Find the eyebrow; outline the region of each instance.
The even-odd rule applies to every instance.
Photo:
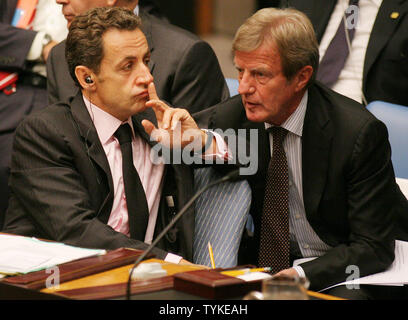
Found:
[[[136,56],[127,56],[120,60],[120,61],[117,65],[119,66],[128,61],[132,60],[136,60],[139,58]],[[144,54],[143,59],[148,58],[150,58],[151,54],[150,51],[148,51]]]

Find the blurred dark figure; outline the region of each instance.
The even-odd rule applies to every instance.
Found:
[[[160,14],[165,19],[167,19],[170,23],[194,33],[197,33],[195,29],[195,17],[196,1],[186,0],[140,0],[139,2],[141,6],[153,11],[153,15]]]
[[[163,11],[161,7],[157,2],[159,2],[156,0],[140,0],[139,3],[140,7],[146,12],[163,20],[169,21],[168,20],[167,16],[163,13]]]
[[[281,4],[280,3],[284,4],[286,0],[257,0],[257,10],[268,7],[277,7]]]

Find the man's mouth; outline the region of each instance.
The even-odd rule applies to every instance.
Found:
[[[247,101],[245,101],[245,106],[249,108],[254,108],[259,106],[260,104],[255,102]]]
[[[147,90],[145,91],[144,91],[136,95],[137,98],[140,99],[149,99],[149,94]]]

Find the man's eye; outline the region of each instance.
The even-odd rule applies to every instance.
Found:
[[[130,70],[132,68],[133,64],[134,63],[131,62],[127,63],[124,67],[125,70]]]

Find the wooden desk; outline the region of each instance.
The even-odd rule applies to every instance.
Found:
[[[53,287],[40,290],[42,293],[57,294],[75,299],[111,299],[124,297],[126,292],[126,285],[128,278],[129,272],[133,265],[126,266],[117,268],[60,284],[59,288]],[[162,264],[162,268],[167,271],[168,276],[147,280],[132,280],[131,292],[135,299],[138,295],[142,295],[138,298],[143,298],[143,294],[149,293],[151,295],[155,295],[154,293],[161,291],[169,290],[173,290],[173,280],[172,275],[177,273],[204,269],[203,267],[192,265],[180,265],[166,262],[158,259],[150,259],[141,263],[156,262]],[[188,300],[195,296],[188,295]]]

